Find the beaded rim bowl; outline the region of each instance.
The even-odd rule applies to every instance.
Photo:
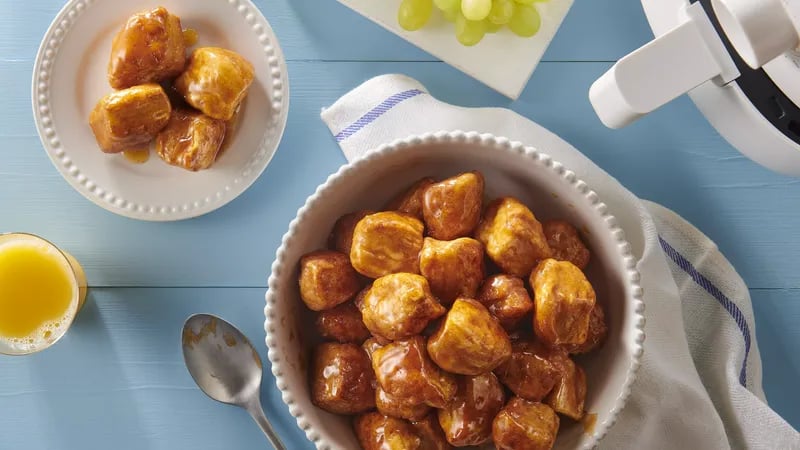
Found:
[[[607,342],[600,350],[581,359],[590,386],[585,409],[597,419],[592,426],[564,420],[555,449],[592,449],[607,432],[627,400],[642,354],[644,337],[643,294],[634,256],[616,219],[593,191],[570,170],[535,148],[490,135],[456,131],[434,133],[402,139],[373,150],[360,159],[341,168],[316,189],[291,223],[276,254],[266,293],[265,320],[266,342],[273,373],[284,400],[299,426],[319,450],[357,448],[358,444],[348,419],[322,411],[311,403],[307,373],[308,359],[314,340],[308,329],[314,318],[299,298],[297,279],[298,261],[303,254],[324,247],[329,230],[339,216],[352,210],[378,208],[396,193],[422,176],[446,177],[468,170],[479,170],[484,174],[488,198],[513,194],[530,206],[541,219],[561,217],[579,225],[593,253],[587,273],[605,307],[610,330]]]

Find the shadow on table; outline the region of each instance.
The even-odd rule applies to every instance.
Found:
[[[136,401],[131,391],[125,388],[128,384],[114,341],[95,300],[95,294],[91,289],[87,301],[67,335],[53,347],[30,357],[30,374],[34,385],[41,387],[45,392],[38,397],[40,404],[37,409],[41,423],[36,427],[46,436],[47,448],[83,448],[91,442],[120,442],[120,448],[151,448],[153,444],[144,431]]]

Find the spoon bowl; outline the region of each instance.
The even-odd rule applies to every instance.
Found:
[[[190,374],[196,383],[205,394],[216,401],[241,407],[248,411],[277,450],[285,449],[264,414],[260,401],[260,388],[263,370],[261,358],[247,337],[238,330],[235,326],[220,318],[209,314],[196,314],[186,320],[182,333],[182,348],[185,363]]]

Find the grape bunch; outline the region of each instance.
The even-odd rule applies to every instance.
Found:
[[[398,12],[398,22],[401,27],[408,31],[418,30],[425,26],[431,19],[437,9],[446,20],[455,24],[455,32],[457,40],[464,46],[473,46],[482,40],[486,33],[494,33],[506,25],[515,34],[522,37],[529,37],[535,35],[539,30],[541,23],[541,18],[534,4],[545,0],[402,0]]]

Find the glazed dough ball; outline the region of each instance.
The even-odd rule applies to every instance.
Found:
[[[426,328],[430,321],[442,316],[445,312],[444,308],[431,293],[427,280],[419,275],[407,273],[397,273],[378,278],[364,297],[361,310],[364,323],[373,335],[384,340],[398,340],[408,338],[420,333]]]
[[[426,237],[419,256],[420,272],[428,281],[434,295],[445,304],[449,304],[459,297],[473,298],[484,276],[483,247],[481,243],[471,238],[460,238],[450,241],[441,241]]]
[[[487,254],[497,266],[501,268],[504,273],[522,278],[530,275],[531,271],[539,261],[550,257],[552,253],[548,245],[540,223],[529,209],[517,199],[510,197],[496,199],[488,206],[483,218],[475,233],[478,240],[483,243]]]
[[[511,342],[506,332],[482,304],[470,299],[457,299],[436,331],[428,340],[428,352],[438,366],[449,372],[466,375],[477,375],[493,370],[511,355]]]
[[[564,344],[583,344],[588,336],[590,317],[596,302],[594,289],[581,270],[570,262],[547,259],[540,263],[531,275],[530,281],[534,294],[534,329],[537,337],[552,346]]]
[[[418,257],[423,244],[423,236],[424,226],[421,221],[411,216],[393,212],[381,212],[367,215],[358,222],[354,230],[350,255],[353,266],[359,273],[371,278],[377,278],[398,272],[419,273],[419,264]]]
[[[311,381],[311,399],[315,405],[327,411],[338,414],[356,414],[375,407],[374,374],[367,354],[361,347],[355,344],[323,343],[316,348],[312,364]]]
[[[358,292],[361,286],[358,276],[346,255],[333,251],[322,250],[310,253],[301,258],[299,280],[301,298],[309,309],[316,311],[320,311],[332,308],[349,300]]]
[[[425,190],[423,197],[423,215],[430,237],[441,240],[450,240],[470,235],[480,219],[484,189],[484,178],[479,172],[468,172],[431,185]]]

